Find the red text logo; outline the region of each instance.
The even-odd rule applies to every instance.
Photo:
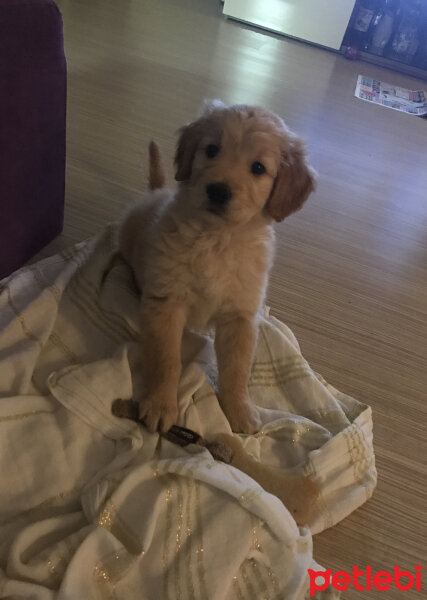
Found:
[[[351,573],[344,571],[338,571],[332,574],[332,569],[321,571],[308,570],[310,581],[310,596],[313,597],[317,591],[322,591],[331,586],[338,591],[347,591],[351,586],[358,591],[369,591],[373,589],[380,591],[387,591],[394,587],[401,591],[407,591],[413,589],[417,591],[421,591],[421,577],[422,565],[417,564],[414,568],[414,574],[406,570],[401,570],[399,566],[394,566],[393,572],[384,571],[372,572],[372,567],[368,565],[364,571],[355,565]]]

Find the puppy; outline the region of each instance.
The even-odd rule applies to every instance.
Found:
[[[233,431],[248,434],[256,432],[261,424],[259,414],[248,395],[248,383],[257,335],[257,316],[264,302],[269,271],[272,264],[274,248],[273,221],[280,221],[301,207],[315,187],[315,174],[307,162],[303,145],[278,116],[262,108],[244,105],[228,106],[219,101],[205,102],[201,116],[181,130],[175,156],[177,192],[163,189],[164,178],[157,146],[150,145],[151,166],[150,185],[153,191],[128,212],[120,227],[119,240],[121,253],[131,266],[142,293],[140,316],[141,338],[141,366],[143,370],[144,389],[139,411],[149,430],[167,431],[178,419],[177,391],[181,370],[181,341],[184,328],[199,330],[214,327],[218,372],[219,401]]]

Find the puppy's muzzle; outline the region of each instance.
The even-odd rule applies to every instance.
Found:
[[[217,208],[221,208],[225,207],[232,197],[232,191],[230,187],[225,183],[221,182],[217,182],[206,185],[206,192],[210,202],[211,206]]]

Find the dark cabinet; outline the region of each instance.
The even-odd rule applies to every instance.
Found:
[[[344,37],[342,50],[350,59],[359,56],[363,59],[419,76],[427,80],[427,0],[357,0],[347,29]]]

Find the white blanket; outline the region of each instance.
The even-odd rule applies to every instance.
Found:
[[[370,408],[330,387],[303,359],[296,339],[285,325],[267,315],[262,319],[257,351],[250,382],[250,394],[262,413],[263,429],[255,436],[241,436],[247,451],[267,466],[311,474],[322,490],[310,528],[299,528],[279,499],[264,491],[255,481],[235,468],[214,460],[207,450],[197,446],[181,448],[127,420],[113,417],[110,406],[115,398],[130,398],[140,387],[138,363],[138,297],[129,268],[116,253],[113,226],[100,237],[78,245],[72,250],[21,270],[0,283],[0,473],[0,598],[35,600],[149,599],[176,600],[218,600],[265,599],[302,600],[309,597],[307,569],[316,567],[312,557],[312,534],[334,525],[370,498],[376,483]],[[187,333],[183,342],[184,367],[179,393],[180,423],[209,438],[214,432],[231,432],[214,393],[215,365],[212,339]],[[316,595],[316,599],[337,598],[331,590]]]

